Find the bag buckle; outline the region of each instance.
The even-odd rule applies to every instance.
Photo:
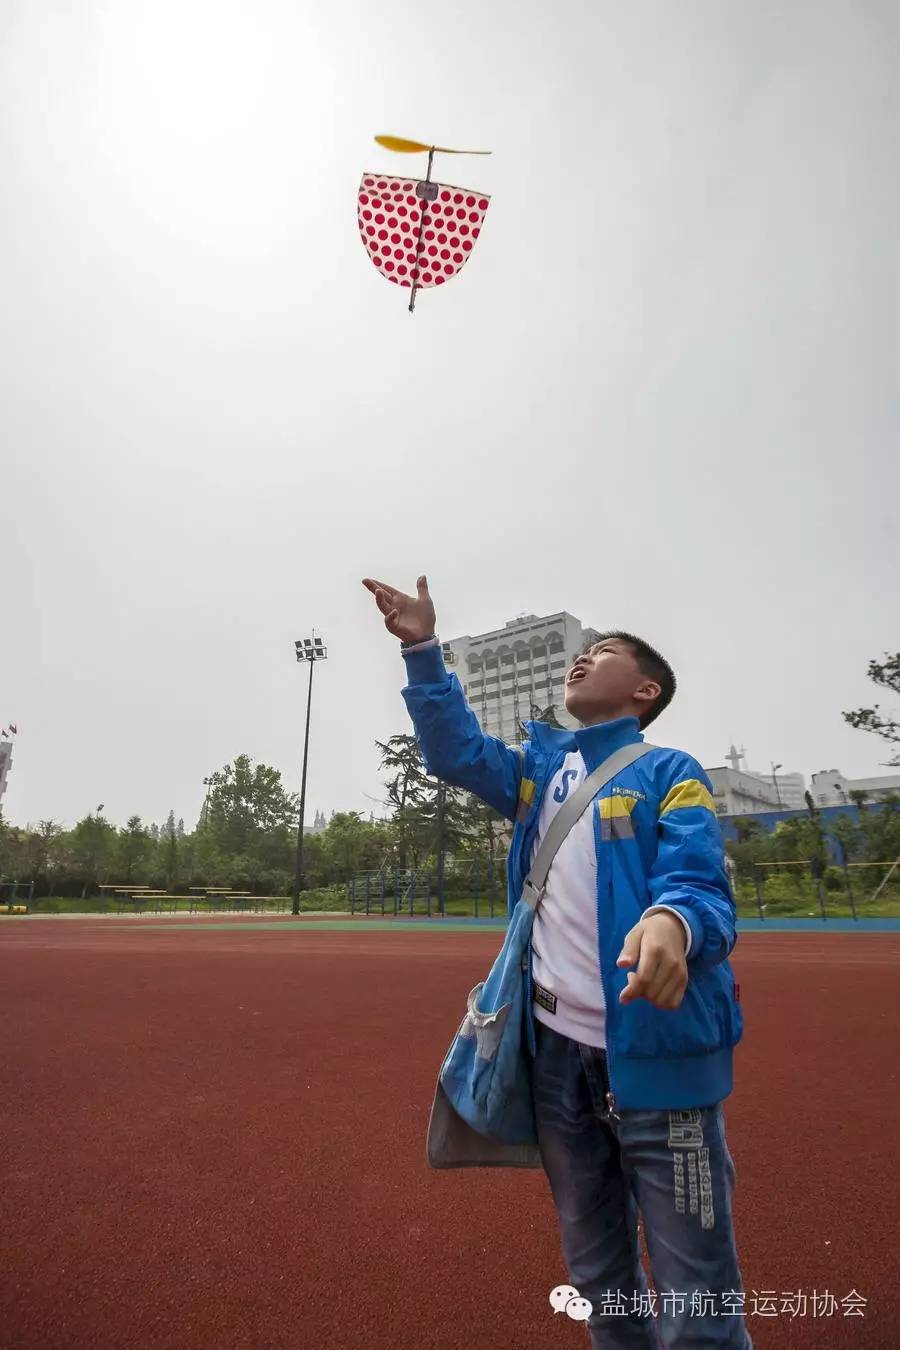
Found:
[[[523,897],[534,910],[542,899],[544,891],[544,887],[539,887],[532,881],[530,877],[526,877],[523,888]]]

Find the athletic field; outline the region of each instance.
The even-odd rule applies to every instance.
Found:
[[[112,918],[0,919],[0,1345],[5,1350],[515,1350],[585,1350],[584,1327],[551,1311],[547,1294],[566,1279],[547,1182],[539,1172],[432,1172],[425,1163],[424,1140],[434,1081],[472,985],[485,976],[502,939],[498,929],[433,922]],[[737,1216],[751,1335],[758,1347],[892,1347],[898,1344],[900,1301],[896,1230],[900,1208],[898,1050],[900,932],[743,933],[734,960],[747,1027],[727,1116],[738,1169]],[[851,1290],[867,1301],[853,1317]]]

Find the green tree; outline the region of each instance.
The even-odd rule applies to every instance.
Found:
[[[420,805],[424,801],[429,789],[429,780],[417,738],[411,734],[399,734],[389,738],[386,744],[376,740],[375,745],[381,753],[381,770],[386,776],[385,784],[389,802],[396,810],[403,811],[408,806]]]
[[[473,794],[467,792],[462,794],[460,818],[463,833],[460,842],[462,851],[466,853],[481,854],[486,850],[491,864],[495,862],[507,838],[508,825],[503,816]]]
[[[376,746],[381,753],[381,770],[384,775],[388,803],[393,809],[389,841],[395,853],[395,862],[404,869],[417,867],[421,856],[427,852],[431,829],[428,808],[431,785],[422,757],[420,746],[415,736],[410,734],[399,734],[389,738],[387,742],[376,741]]]
[[[760,839],[762,833],[760,823],[753,819],[741,819],[739,818],[734,820],[734,827],[738,840],[738,844],[742,844]]]
[[[0,877],[7,876],[17,876],[22,869],[24,858],[24,831],[6,821],[0,808]]]
[[[778,823],[770,838],[771,861],[808,861],[821,853],[820,829],[815,821],[798,816]]]
[[[409,805],[394,812],[386,838],[386,850],[393,865],[405,869],[416,870],[428,856],[432,833],[432,826],[425,810],[419,805]]]
[[[166,880],[167,888],[172,889],[176,880],[178,869],[178,841],[177,828],[174,815],[174,811],[170,809],[165,824],[161,830],[160,843],[163,855],[161,860]]]
[[[132,815],[128,820],[123,830],[119,831],[118,848],[118,863],[121,870],[121,880],[127,883],[132,882],[151,849],[152,843],[147,829],[143,826],[140,816]]]
[[[59,849],[57,843],[63,833],[63,825],[51,819],[39,821],[35,828],[26,832],[23,837],[23,862],[29,878],[44,884],[52,874],[59,857]]]
[[[284,790],[279,771],[262,763],[255,764],[245,753],[211,776],[209,792],[209,830],[220,852],[231,855],[240,854],[251,855],[254,845],[266,832],[295,828],[299,810],[299,797]]]
[[[893,746],[900,746],[900,723],[896,718],[882,715],[879,704],[842,713],[844,720],[852,726],[875,734]],[[866,674],[878,686],[900,696],[900,652],[886,653],[882,662],[871,660]],[[900,752],[894,751],[885,766],[900,766]]]
[[[80,874],[82,882],[82,899],[86,896],[89,889],[93,894],[101,879],[105,877],[116,846],[117,832],[114,826],[101,815],[99,807],[96,813],[91,813],[75,825],[69,836],[73,864]]]
[[[384,831],[378,826],[366,820],[361,812],[335,812],[324,832],[317,836],[309,836],[307,843],[314,839],[317,841],[317,872],[321,867],[329,883],[348,881],[356,872],[375,870],[382,860]]]
[[[829,822],[827,833],[837,842],[839,856],[842,862],[856,860],[861,851],[863,842],[863,831],[858,820],[848,814],[836,817]]]
[[[734,823],[737,840],[728,842],[726,849],[735,865],[739,880],[747,880],[753,883],[760,904],[765,878],[765,873],[759,864],[770,860],[771,844],[770,838],[762,829],[758,821],[736,819]]]
[[[876,862],[891,862],[900,856],[900,798],[894,794],[885,798],[860,813],[859,826],[861,837],[861,852],[865,861]]]
[[[465,799],[468,795],[428,774],[416,736],[400,734],[375,744],[381,752],[381,769],[385,773],[388,802],[394,807],[391,835],[401,867],[415,869],[430,857],[436,860],[440,877],[447,854],[458,848],[468,833]]]

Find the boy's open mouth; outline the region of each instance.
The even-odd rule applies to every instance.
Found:
[[[570,684],[584,677],[586,673],[585,669],[582,667],[577,667],[570,671],[566,680],[566,684]]]

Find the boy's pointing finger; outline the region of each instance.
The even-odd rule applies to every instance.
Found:
[[[640,923],[629,931],[624,941],[623,946],[617,961],[617,966],[621,968],[634,965],[638,962],[640,956],[642,935],[642,929]]]

